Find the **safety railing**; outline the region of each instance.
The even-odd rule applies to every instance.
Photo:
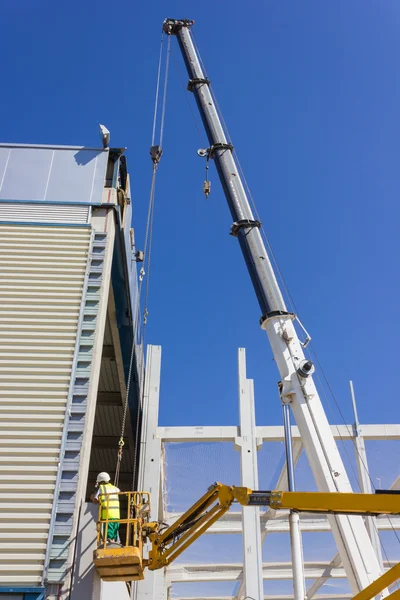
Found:
[[[148,521],[150,513],[150,497],[148,492],[111,492],[99,495],[99,508],[97,526],[97,548],[102,548],[106,549],[110,542],[122,546],[130,546],[139,547],[141,544],[141,531],[143,522]],[[109,518],[110,498],[113,503],[116,496],[118,496],[120,516],[120,519]],[[118,527],[118,537],[119,541],[110,538],[110,531],[114,524],[122,525],[125,530],[123,539],[120,538],[120,527]],[[106,518],[102,518],[102,512],[106,512]],[[105,497],[105,502],[101,500]]]

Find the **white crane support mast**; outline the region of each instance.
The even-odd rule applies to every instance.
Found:
[[[312,377],[314,369],[312,362],[306,359],[293,323],[295,315],[288,312],[270,260],[260,233],[261,223],[254,219],[233,153],[233,147],[227,140],[210,89],[210,83],[204,73],[191,36],[192,20],[165,19],[163,29],[166,34],[176,36],[185,62],[189,77],[188,89],[194,93],[210,145],[205,153],[208,159],[214,160],[234,222],[230,233],[238,238],[262,313],[261,326],[267,333],[281,378],[280,391],[282,403],[290,403],[318,489],[325,492],[351,492],[351,486]],[[332,516],[328,518],[353,594],[358,593],[382,574],[380,566],[363,520],[361,516]]]

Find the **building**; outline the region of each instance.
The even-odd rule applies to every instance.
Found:
[[[81,530],[91,521],[93,542],[95,505],[88,503],[98,471],[115,472],[124,411],[132,345],[135,344],[119,483],[122,489],[131,489],[136,471],[140,430],[139,391],[143,362],[139,328],[138,293],[129,178],[123,149],[1,144],[0,149],[0,455],[1,506],[0,599],[14,591],[13,599],[37,600],[45,596],[83,598],[83,586],[92,584],[82,575],[83,561],[91,561],[91,550],[83,553]]]

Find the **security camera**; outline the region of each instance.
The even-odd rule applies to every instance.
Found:
[[[100,124],[99,125],[99,129],[100,135],[102,142],[103,147],[106,148],[108,147],[110,140],[110,132],[104,125]]]
[[[197,153],[200,157],[204,157],[207,156],[208,152],[208,150],[206,149],[198,149]]]

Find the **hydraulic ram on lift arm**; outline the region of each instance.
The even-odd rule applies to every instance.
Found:
[[[340,514],[375,515],[383,514],[392,515],[400,513],[400,492],[391,493],[387,491],[381,494],[331,493],[309,492],[285,492],[277,490],[254,491],[245,487],[229,486],[215,482],[200,499],[167,528],[160,532],[160,523],[148,523],[143,525],[143,530],[153,544],[146,566],[151,570],[155,570],[171,564],[174,560],[228,511],[235,501],[243,506],[267,506],[275,510],[288,509],[293,509],[300,512],[323,514]]]
[[[108,538],[108,528],[111,520],[108,516],[108,509],[104,515],[104,497],[99,506],[99,519],[97,523],[97,547],[94,552],[94,563],[101,578],[106,581],[138,581],[144,579],[146,567],[151,571],[160,569],[170,565],[175,560],[228,511],[235,501],[244,507],[267,506],[275,510],[286,509],[302,512],[327,514],[394,515],[400,514],[400,492],[391,490],[382,491],[378,494],[332,493],[316,492],[288,492],[277,490],[255,491],[245,487],[229,486],[216,482],[208,488],[207,492],[169,526],[163,522],[151,521],[150,497],[148,492],[135,491],[118,493],[120,500],[126,498],[127,514],[118,520],[125,528],[125,544],[110,544]],[[393,567],[353,598],[353,600],[370,600],[384,589],[400,578],[400,563]],[[148,540],[151,545],[147,559],[143,555],[144,545]],[[399,600],[400,591],[390,595],[390,600]],[[105,494],[107,507],[114,493]]]
[[[288,311],[286,306],[260,233],[260,222],[255,220],[233,155],[233,147],[227,140],[210,89],[210,83],[203,72],[191,35],[192,20],[165,19],[163,26],[165,34],[176,36],[185,62],[189,77],[188,89],[194,93],[197,104],[209,141],[208,157],[214,159],[233,220],[231,233],[238,238],[261,310],[261,326],[267,333],[281,377],[279,388],[282,402],[291,405],[306,453],[320,492],[351,492],[350,484],[312,377],[314,367],[311,361],[306,360],[303,349],[293,324],[295,316]],[[367,586],[381,574],[381,569],[374,551],[364,523],[360,516],[332,515],[329,520],[353,594],[358,592]],[[288,216],[284,233],[290,240],[290,216]]]

